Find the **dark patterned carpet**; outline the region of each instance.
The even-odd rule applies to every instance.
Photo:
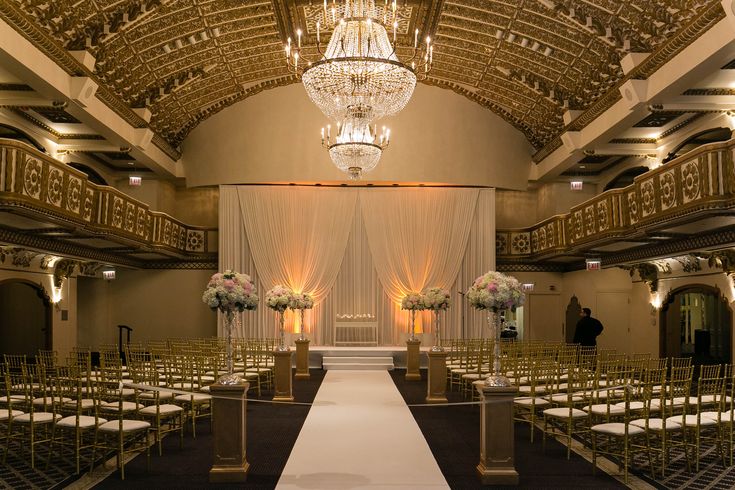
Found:
[[[117,471],[94,488],[200,488],[204,487],[270,489],[275,487],[309,410],[307,405],[260,403],[252,398],[248,405],[248,460],[251,465],[248,481],[245,485],[211,485],[208,481],[208,472],[212,463],[212,437],[208,421],[198,423],[196,440],[187,432],[183,449],[179,449],[177,437],[165,437],[163,457],[152,451],[151,470],[147,472],[145,457],[137,457],[126,465],[126,479],[122,482]],[[479,457],[479,406],[458,405],[449,407],[410,407],[414,416],[451,488],[456,489],[481,488],[475,470]],[[545,454],[541,452],[540,436],[534,444],[530,444],[528,425],[516,425],[516,467],[520,473],[520,488],[625,488],[617,480],[600,472],[593,476],[591,464],[573,452],[571,461],[567,461],[565,446],[554,441],[549,444]],[[637,458],[633,473],[658,488],[679,489],[725,490],[735,488],[735,467],[723,468],[714,448],[705,448],[701,471],[697,474],[687,473],[683,452],[674,449],[665,480],[653,482],[649,477],[646,457]],[[42,448],[37,456],[37,470],[30,470],[28,450],[21,452],[19,445],[11,445],[7,463],[0,465],[0,488],[19,489],[61,489],[74,482],[73,466],[54,457],[46,469],[46,454]],[[396,370],[390,374],[408,405],[422,404],[426,393],[426,382],[405,382],[405,370]],[[312,379],[293,381],[296,401],[310,403],[314,398],[325,373],[320,370],[311,370]],[[450,402],[464,402],[458,394],[449,393]],[[262,400],[266,401],[272,394],[263,392]]]

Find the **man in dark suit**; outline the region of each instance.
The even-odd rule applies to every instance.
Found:
[[[588,308],[583,308],[580,314],[581,317],[576,326],[573,343],[577,343],[583,346],[596,346],[596,337],[600,335],[603,330],[603,326],[600,321],[590,316],[592,311]]]

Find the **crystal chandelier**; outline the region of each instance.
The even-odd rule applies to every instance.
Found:
[[[377,135],[377,124],[372,127],[359,119],[353,118],[337,124],[337,136],[333,142],[331,135],[331,125],[327,125],[326,136],[324,128],[322,128],[322,146],[328,149],[330,156],[337,167],[348,174],[353,181],[361,178],[363,172],[368,172],[376,166],[384,149],[390,144],[390,130],[383,127],[380,136]]]
[[[411,54],[405,62],[400,60],[396,53],[399,26],[396,1],[377,7],[374,0],[345,0],[344,4],[325,0],[316,25],[316,45],[306,48],[304,31],[297,29],[295,42],[289,37],[285,48],[289,69],[302,79],[308,95],[326,116],[337,121],[338,131],[336,142],[332,142],[328,130],[326,142],[322,131],[323,146],[327,147],[335,165],[355,178],[375,167],[388,141],[388,132],[383,133],[384,143],[376,134],[375,121],[384,117],[394,115],[404,108],[411,96],[417,82],[426,78],[433,60],[433,46],[429,37],[420,44],[418,28],[413,34],[413,47],[405,50]],[[321,28],[333,29],[328,45],[323,49],[321,39]],[[389,30],[392,31],[392,44]]]

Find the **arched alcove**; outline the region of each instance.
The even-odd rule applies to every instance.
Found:
[[[634,183],[634,178],[648,171],[650,168],[643,166],[638,166],[624,170],[615,177],[605,186],[604,191],[609,191],[607,190],[626,187]]]
[[[661,356],[682,357],[692,357],[696,364],[730,363],[732,348],[732,335],[731,331],[732,313],[728,299],[718,288],[701,284],[694,284],[680,287],[669,292],[663,302],[660,314],[660,348]]]
[[[47,293],[41,285],[22,279],[9,279],[0,282],[0,353],[17,354],[25,354],[29,357],[34,357],[40,349],[48,350],[52,348],[52,305]]]
[[[86,174],[89,181],[95,184],[100,185],[109,185],[108,183],[97,171],[85,164],[76,162],[69,162],[68,165]]]
[[[691,151],[700,146],[711,143],[718,142],[727,141],[732,138],[732,129],[724,127],[712,128],[697,133],[687,138],[674,148],[662,161],[662,163],[667,163],[675,158]]]
[[[9,125],[0,123],[0,138],[9,139],[22,142],[31,146],[46,154],[46,149],[34,138],[24,131]]]

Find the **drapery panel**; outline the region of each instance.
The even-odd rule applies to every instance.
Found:
[[[408,329],[408,316],[387,293],[378,277],[375,261],[368,242],[370,233],[364,221],[361,202],[352,203],[352,215],[346,218],[348,238],[342,253],[332,258],[338,263],[338,272],[331,288],[313,310],[306,312],[306,330],[314,345],[333,345],[335,321],[348,315],[372,315],[378,327],[378,344],[383,345],[396,345],[404,342]],[[495,232],[494,189],[440,189],[450,192],[474,190],[476,204],[465,196],[461,198],[469,203],[469,230],[456,257],[460,266],[442,263],[442,268],[455,267],[457,271],[447,284],[434,283],[432,279],[426,279],[426,286],[448,287],[452,295],[452,307],[443,315],[442,326],[444,338],[479,337],[485,327],[484,316],[476,313],[464,303],[459,291],[465,291],[475,278],[486,271],[494,268]],[[321,192],[330,189],[308,188],[283,188],[260,186],[220,186],[220,270],[231,269],[250,274],[256,282],[261,299],[275,283],[265,278],[256,265],[244,224],[244,209],[240,205],[239,193],[269,189],[274,190]],[[244,312],[245,327],[241,331],[241,336],[256,337],[274,337],[277,330],[276,315],[261,302],[256,312]],[[431,313],[425,312],[417,316],[417,332],[425,345],[430,345],[432,317]],[[360,202],[365,195],[382,189],[349,189],[340,189],[352,193]],[[292,314],[286,313],[286,326],[288,331],[298,332]],[[261,216],[263,226],[279,226],[284,222]],[[396,192],[435,190],[400,188]],[[390,213],[403,213],[401,207],[390,209]],[[307,231],[297,224],[299,234],[305,236]],[[435,218],[430,225],[433,233],[438,224]],[[379,227],[380,233],[389,233],[385,227]]]
[[[320,303],[333,286],[341,265],[355,210],[356,194],[347,189],[320,189],[316,192],[311,188],[274,187],[262,186],[237,189],[243,221],[251,253],[260,279],[270,285],[283,284],[298,292],[308,292],[314,297],[315,303]]]
[[[378,276],[385,291],[396,304],[409,292],[420,292],[426,287],[436,286],[446,288],[453,285],[462,262],[475,211],[479,190],[436,188],[390,189],[374,189],[361,192],[360,205],[367,233],[367,239]]]

